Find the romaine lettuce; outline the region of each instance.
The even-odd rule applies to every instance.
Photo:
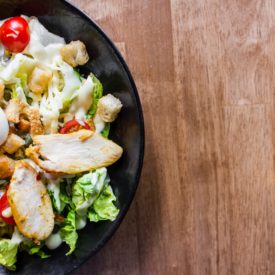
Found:
[[[97,109],[97,105],[100,98],[102,97],[103,93],[103,87],[100,81],[92,74],[90,74],[94,83],[93,92],[92,94],[93,98],[92,104],[88,112],[87,118],[93,118],[95,114]]]
[[[0,264],[11,270],[15,270],[16,268],[15,264],[17,259],[16,255],[17,255],[19,245],[18,243],[14,243],[9,239],[1,239],[0,242]]]
[[[116,198],[110,185],[106,185],[103,190],[99,197],[95,200],[88,212],[88,217],[91,222],[97,222],[103,220],[107,220],[114,221],[119,213],[119,209],[115,206],[114,202],[116,201]]]
[[[70,209],[74,207],[72,207],[73,205],[72,200],[68,195],[66,191],[66,186],[68,186],[68,183],[60,183],[60,181],[53,181],[49,180],[47,185],[47,189],[49,194],[54,208],[59,214],[65,209],[66,205],[68,205]]]
[[[77,180],[74,184],[72,188],[72,200],[78,215],[82,216],[86,214],[88,209],[100,194],[105,184],[109,183],[109,179],[107,175],[107,169],[105,168],[100,168],[83,176]]]
[[[77,240],[78,239],[78,235],[76,231],[76,215],[74,210],[70,210],[66,218],[63,226],[60,231],[61,238],[65,241],[70,248],[69,252],[66,253],[66,255],[70,255],[75,249]]]
[[[106,123],[104,128],[102,132],[101,133],[101,134],[103,137],[108,138],[110,130],[110,123]]]
[[[59,213],[61,213],[63,210],[65,206],[61,201],[60,198],[60,182],[58,181],[50,181],[47,186],[48,192],[50,196],[54,209]]]
[[[36,245],[33,241],[29,240],[22,242],[19,249],[21,250],[19,251],[24,251],[28,253],[30,255],[38,255],[41,259],[45,259],[50,257],[51,256],[47,254],[43,251],[41,249],[44,245],[45,244]]]
[[[4,238],[0,239],[0,264],[11,270],[15,270],[16,268],[15,264],[16,262],[18,249],[21,243],[27,240],[18,230],[16,226],[15,225],[14,230],[11,239],[8,239]]]

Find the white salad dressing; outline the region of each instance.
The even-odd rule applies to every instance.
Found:
[[[79,89],[75,91],[72,97],[72,101],[73,100],[68,113],[65,117],[64,120],[65,122],[74,118],[74,116],[77,120],[81,121],[85,121],[86,117],[86,114],[90,107],[92,103],[93,97],[92,99],[92,94],[94,86],[93,78],[89,76],[84,82]]]
[[[82,216],[82,217],[77,216],[76,221],[76,229],[79,230],[83,229],[86,225],[87,223],[87,218],[86,216]]]
[[[18,230],[16,226],[15,225],[14,230],[11,240],[11,243],[15,244],[19,244],[24,241],[29,240],[21,234]]]
[[[97,113],[94,118],[94,123],[96,128],[96,132],[99,133],[101,133],[104,129],[105,127],[105,123]]]
[[[60,246],[61,245],[63,241],[59,232],[57,233],[51,234],[47,240],[46,239],[45,243],[48,248],[48,249],[53,250]]]

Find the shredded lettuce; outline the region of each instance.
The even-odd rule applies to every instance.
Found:
[[[87,213],[88,209],[99,195],[101,192],[105,184],[109,183],[109,179],[107,175],[107,169],[105,168],[100,168],[83,176],[76,181],[72,188],[72,200],[76,210],[77,214],[81,216],[85,215]]]
[[[64,80],[64,87],[61,93],[63,101],[66,100],[71,100],[74,93],[81,85],[81,81],[79,77],[75,72],[73,68],[65,62],[60,62],[58,65],[63,76]]]
[[[76,214],[74,210],[70,210],[66,218],[63,226],[60,231],[61,238],[65,241],[70,248],[69,252],[66,253],[66,255],[70,255],[75,249],[77,240],[78,239],[78,235],[76,231]]]
[[[94,85],[94,84],[93,80],[91,76],[87,76],[89,77],[85,80],[83,82],[79,89],[75,91],[72,97],[71,96],[72,102],[68,112],[65,117],[65,121],[67,121],[75,118],[84,122],[86,114],[90,107],[93,101],[93,96],[92,96]]]
[[[49,82],[48,92],[44,94],[41,100],[39,108],[42,116],[42,120],[44,125],[46,129],[46,133],[58,133],[58,122],[60,113],[69,108],[72,98],[71,98],[75,91],[80,87],[81,83],[80,79],[76,75],[72,67],[63,61],[59,61],[57,69],[61,72],[59,73],[53,73],[53,77],[50,83]],[[64,83],[62,90],[60,92],[60,82]]]
[[[88,118],[93,118],[95,114],[97,109],[97,105],[99,100],[103,95],[103,87],[100,81],[92,74],[91,75],[91,76],[93,80],[94,84],[93,93],[92,92],[93,99],[92,104],[88,112],[87,117]]]
[[[88,215],[89,220],[92,222],[97,222],[103,220],[107,220],[114,221],[119,213],[119,209],[115,206],[116,198],[110,185],[106,185],[103,190],[99,197],[97,198],[89,210]]]
[[[20,83],[16,83],[16,84],[9,85],[9,89],[10,88],[12,92],[11,93],[11,98],[19,98],[21,101],[26,102],[27,102],[27,100],[26,96],[24,92],[24,90]]]
[[[1,239],[0,242],[0,264],[4,266],[8,269],[11,270],[15,270],[16,268],[15,264],[17,259],[17,254],[19,245],[18,243],[14,243],[9,239]]]
[[[9,61],[8,65],[0,70],[0,79],[1,79],[6,83],[14,83],[17,81],[17,77],[18,73],[19,75],[23,73],[29,74],[34,68],[36,64],[35,60],[20,53],[19,53],[14,56],[14,58]]]

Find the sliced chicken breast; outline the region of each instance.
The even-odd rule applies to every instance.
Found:
[[[17,162],[15,166],[15,170],[7,192],[8,200],[10,204],[13,216],[19,231],[25,236],[34,240],[37,241],[45,240],[52,232],[54,227],[54,215],[51,201],[44,184],[39,180],[37,180],[37,172],[27,161],[23,160]]]
[[[86,130],[81,130],[68,134],[62,134],[40,135],[34,137],[33,140],[35,146],[31,147],[26,150],[26,155],[30,158],[43,169],[49,172],[62,173],[75,174],[111,165],[121,157],[123,151],[121,147],[113,142],[92,131]]]

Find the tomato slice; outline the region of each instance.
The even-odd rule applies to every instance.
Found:
[[[84,125],[80,124],[77,120],[71,120],[67,122],[66,122],[63,128],[61,128],[60,133],[63,134],[70,133],[76,131],[78,131],[80,129],[84,129],[91,130],[91,127],[85,122],[84,121]]]
[[[4,47],[11,52],[16,53],[22,52],[26,47],[28,44],[30,40],[30,35],[29,26],[28,22],[22,17],[18,16],[9,19],[4,22],[0,29],[0,39]]]
[[[10,205],[7,198],[7,192],[5,192],[0,199],[0,216],[2,220],[8,224],[13,225],[15,225],[15,222],[13,217],[12,216],[7,218],[8,217],[3,216],[3,211],[10,207]]]

